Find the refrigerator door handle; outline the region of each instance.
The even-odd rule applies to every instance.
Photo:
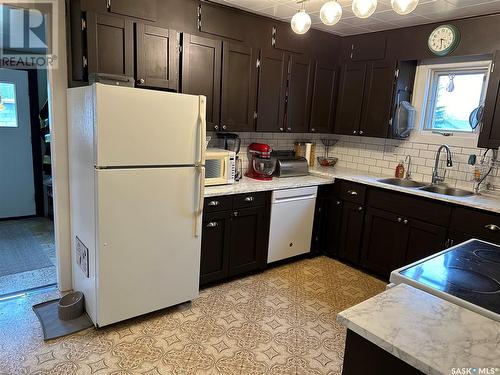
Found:
[[[195,237],[201,236],[201,218],[203,213],[204,201],[204,194],[205,166],[197,166],[198,173],[199,179],[199,190],[197,200],[197,204],[198,206],[195,212],[194,223],[194,231]]]
[[[198,165],[205,165],[206,135],[206,96],[199,96],[199,121],[200,125],[199,130],[200,131],[199,138],[200,143],[199,147],[199,151],[200,159]]]

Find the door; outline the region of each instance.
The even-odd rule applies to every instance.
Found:
[[[223,43],[223,62],[222,85],[221,114],[221,130],[234,131],[255,131],[255,120],[254,116],[256,109],[255,102],[256,96],[257,52],[254,48],[240,43],[230,42]]]
[[[182,78],[182,92],[187,94],[202,95],[206,96],[206,112],[207,130],[212,131],[217,131],[220,127],[220,103],[221,87],[222,55],[222,42],[218,40],[210,39],[183,33],[183,60],[182,67],[183,71]]]
[[[492,71],[490,71],[489,81],[485,100],[484,115],[478,142],[478,147],[489,148],[498,148],[500,145],[500,68],[500,51],[497,51],[493,59]]]
[[[140,87],[146,87],[170,89],[177,91],[179,80],[179,37],[177,31],[136,23],[135,28],[136,52],[136,84]]]
[[[203,97],[150,90],[140,90],[133,88],[97,84],[95,88],[96,114],[96,165],[101,167],[110,166],[136,166],[193,165],[201,160],[201,148],[204,144],[205,135],[201,115],[205,112],[202,105]],[[121,107],[117,111],[117,102]]]
[[[345,65],[342,72],[338,98],[337,113],[335,123],[335,133],[341,134],[354,135],[358,134],[361,117],[361,112],[363,103],[364,87],[366,72],[366,64],[362,63],[355,63]]]
[[[201,236],[195,236],[195,225],[201,225],[201,215],[197,213],[199,196],[198,175],[194,167],[174,168],[110,169],[97,171],[97,222],[98,232],[97,245],[98,249],[96,262],[97,266],[98,311],[97,316],[97,324],[101,326],[194,299],[198,294],[200,267]]]
[[[362,117],[359,133],[360,135],[374,137],[387,137],[389,130],[389,122],[391,115],[391,111],[395,79],[396,66],[396,62],[374,62],[369,64],[364,94]]]
[[[133,24],[130,20],[107,15],[96,14],[92,12],[87,12],[87,42],[88,64],[88,73],[103,73],[133,77],[134,75],[134,61]]]
[[[284,130],[285,93],[286,89],[287,71],[286,55],[284,52],[272,49],[262,49],[260,55],[260,60],[258,84],[257,107],[257,116],[256,131],[263,131],[278,132]]]
[[[265,256],[267,243],[265,234],[268,229],[269,223],[266,213],[268,208],[262,207],[260,208],[250,208],[237,210],[232,212],[230,240],[229,272],[229,276],[232,276],[259,269],[265,265]]]
[[[29,98],[28,75],[27,71],[0,69],[0,94],[1,98],[0,125],[0,218],[5,218],[35,215],[36,211],[35,199],[31,129]]]
[[[348,202],[342,202],[342,215],[338,254],[339,258],[344,259],[353,263],[358,263],[362,236],[364,212],[364,207],[354,203]]]
[[[217,212],[204,215],[202,226],[201,259],[200,284],[204,284],[224,279],[228,276],[229,258],[230,220],[230,216],[231,212]]]
[[[310,131],[320,133],[329,133],[333,132],[334,119],[335,113],[336,95],[338,87],[338,70],[336,66],[331,64],[326,64],[320,61],[316,61],[314,77],[314,81],[312,97],[312,104],[310,124]]]
[[[309,57],[297,55],[291,55],[289,62],[289,73],[288,94],[286,114],[286,130],[290,132],[309,132],[309,126],[311,97],[313,82],[312,62]]]
[[[447,228],[427,223],[412,219],[408,219],[408,224],[409,235],[407,244],[405,261],[402,264],[396,265],[396,268],[419,260],[443,250],[446,248],[447,241]]]
[[[404,261],[408,235],[408,230],[409,226],[404,224],[404,219],[397,214],[373,208],[367,208],[366,223],[364,232],[363,245],[361,256],[361,262],[364,267],[386,278],[388,278],[391,271],[397,268]]]

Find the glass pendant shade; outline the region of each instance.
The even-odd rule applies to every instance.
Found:
[[[335,0],[331,0],[322,5],[320,12],[320,18],[323,24],[331,26],[339,22],[342,15],[342,8],[340,4]]]
[[[355,15],[360,18],[367,18],[371,16],[375,11],[377,6],[377,0],[353,0],[352,7],[352,9]]]
[[[414,11],[416,8],[419,2],[419,0],[391,0],[391,4],[394,11],[399,14],[401,15],[405,15],[410,13]]]
[[[300,9],[292,18],[291,21],[291,26],[293,31],[298,34],[305,34],[310,28],[311,24],[311,20],[310,16],[306,13],[304,9]]]

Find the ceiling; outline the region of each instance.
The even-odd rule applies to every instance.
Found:
[[[319,18],[319,11],[321,7],[327,0],[307,0],[306,9],[312,19],[312,28],[344,36],[404,27],[441,21],[500,12],[500,0],[421,0],[415,11],[411,14],[402,16],[393,11],[389,0],[379,0],[376,12],[370,18],[362,19],[355,17],[351,8],[352,0],[338,0],[343,9],[343,15],[339,23],[333,26],[327,26],[322,24]],[[285,21],[289,21],[298,8],[296,0],[212,0],[212,1]]]

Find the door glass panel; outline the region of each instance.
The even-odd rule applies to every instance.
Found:
[[[15,94],[16,90],[14,83],[0,82],[0,127],[18,127],[17,111],[17,107]]]

